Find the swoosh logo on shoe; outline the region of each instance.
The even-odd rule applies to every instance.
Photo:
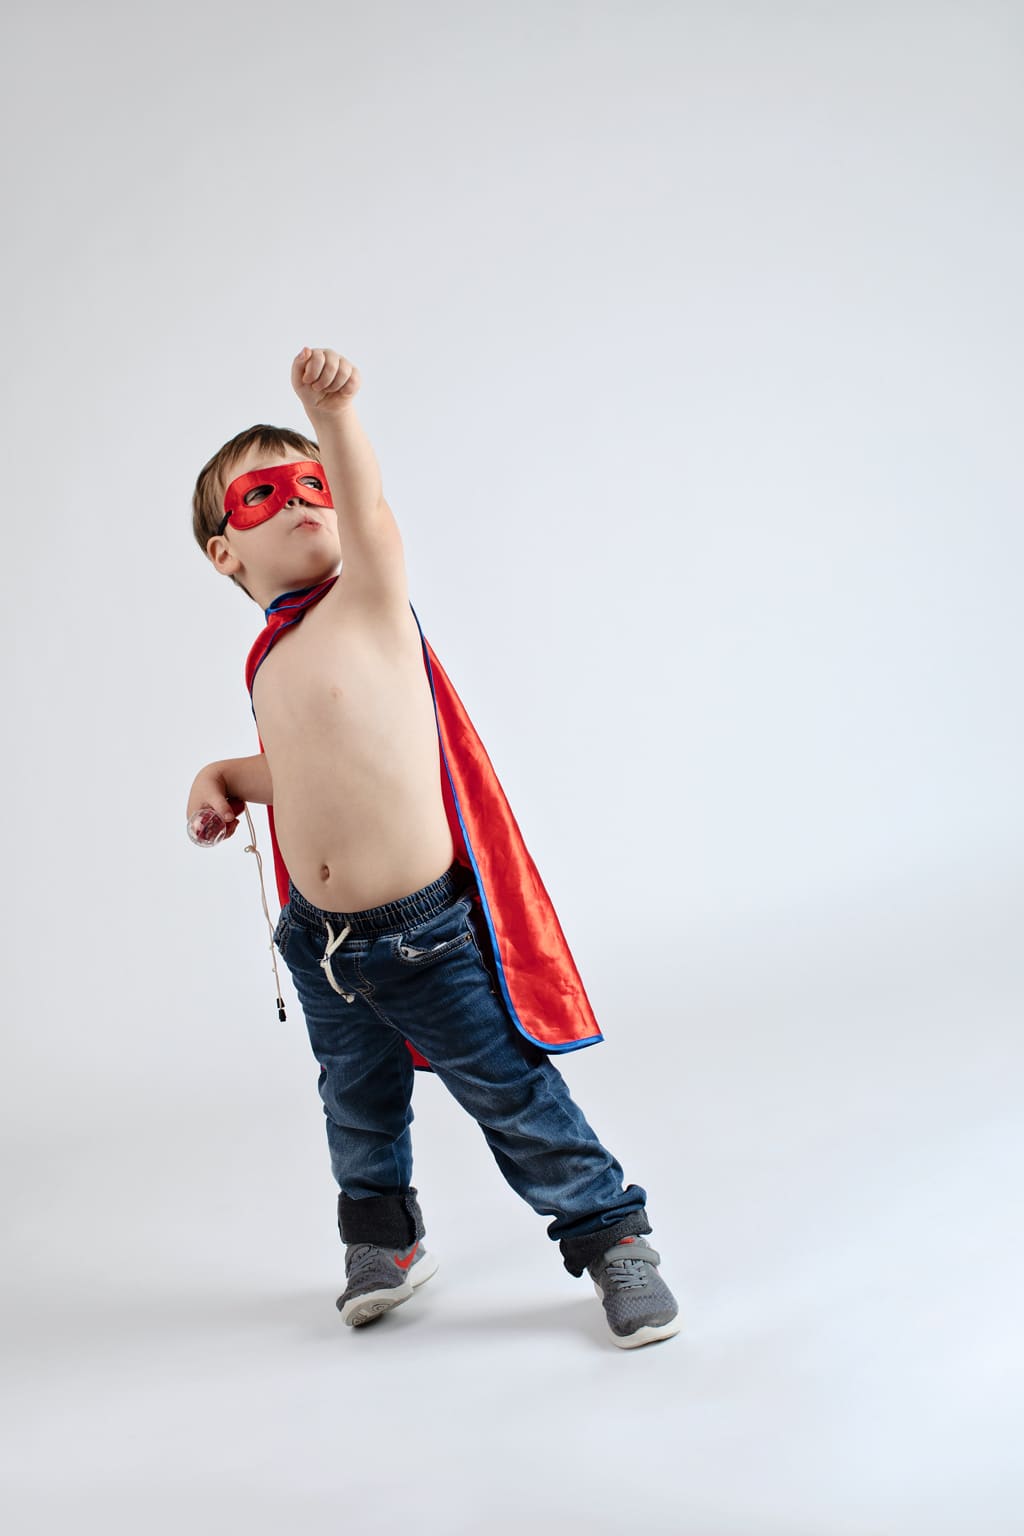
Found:
[[[395,1256],[394,1261],[397,1267],[404,1270],[407,1270],[417,1255],[419,1247],[418,1241],[413,1247],[407,1257],[403,1259]]]

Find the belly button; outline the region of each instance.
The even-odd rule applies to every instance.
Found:
[[[325,881],[330,880],[330,870],[328,865],[323,864],[320,871],[321,879]]]

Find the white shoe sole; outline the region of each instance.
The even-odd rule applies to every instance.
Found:
[[[681,1331],[682,1324],[678,1316],[663,1325],[643,1325],[629,1335],[619,1335],[609,1328],[609,1333],[614,1343],[621,1348],[632,1348],[659,1341],[673,1336]],[[603,1301],[603,1292],[597,1283],[593,1281],[596,1294]]]
[[[361,1326],[373,1321],[383,1314],[411,1298],[415,1290],[435,1273],[439,1265],[437,1257],[421,1249],[421,1255],[410,1270],[406,1280],[398,1287],[386,1287],[364,1293],[346,1302],[340,1309],[343,1322],[351,1326]]]

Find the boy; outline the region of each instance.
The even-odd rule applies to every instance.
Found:
[[[433,1070],[480,1127],[507,1182],[536,1212],[556,1217],[547,1229],[570,1273],[593,1279],[614,1343],[629,1349],[679,1332],[676,1301],[658,1272],[642,1187],[622,1185],[623,1171],[575,1105],[548,1053],[600,1040],[559,926],[477,737],[425,640],[409,600],[401,535],[383,493],[377,461],[354,409],[359,369],[331,348],[304,349],[292,361],[291,380],[316,437],[257,426],[226,443],[199,473],[194,500],[194,532],[210,561],[262,607],[268,622],[245,668],[262,752],[206,766],[192,784],[187,815],[209,806],[234,830],[246,801],[267,804],[283,906],[273,939],[292,976],[317,1062],[348,1285],[336,1303],[347,1325],[362,1326],[409,1298],[438,1265],[422,1245],[425,1229],[412,1176],[411,1099],[415,1067]],[[526,1011],[532,996],[550,998],[554,1022],[545,1006]],[[530,992],[546,975],[554,981],[548,994]],[[441,706],[449,733],[439,745]]]

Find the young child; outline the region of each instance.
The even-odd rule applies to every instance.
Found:
[[[291,974],[317,1063],[348,1283],[337,1304],[347,1325],[364,1325],[407,1298],[436,1270],[411,1174],[414,1070],[432,1070],[479,1125],[505,1180],[537,1213],[555,1217],[546,1230],[573,1276],[590,1273],[615,1343],[628,1349],[678,1333],[677,1303],[659,1273],[641,1186],[623,1187],[623,1169],[588,1124],[549,1055],[602,1039],[552,907],[478,737],[420,628],[408,596],[402,539],[384,495],[376,457],[354,410],[360,371],[332,348],[303,348],[292,362],[291,380],[316,436],[260,425],[237,435],[211,458],[196,479],[194,535],[215,568],[259,604],[267,621],[245,667],[261,752],[206,765],[191,785],[187,816],[219,814],[231,835],[249,800],[267,805],[282,908],[273,939]]]

